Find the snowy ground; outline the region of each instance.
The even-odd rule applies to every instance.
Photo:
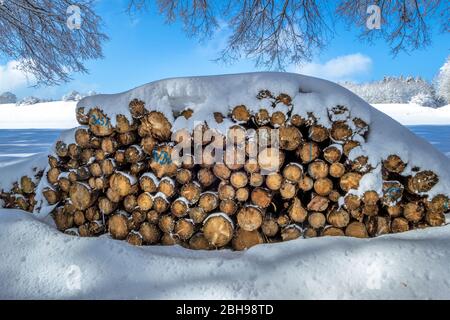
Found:
[[[243,252],[218,251],[212,252],[201,252],[186,250],[180,247],[133,247],[124,242],[112,240],[107,238],[89,239],[68,236],[35,219],[29,214],[15,210],[2,210],[0,216],[0,298],[19,298],[38,299],[51,298],[112,299],[139,298],[162,299],[354,299],[450,299],[450,226],[417,231],[365,240],[346,238],[321,238],[258,246]]]
[[[404,125],[450,125],[450,105],[435,109],[433,108],[423,107],[413,104],[373,104],[373,107],[384,113],[388,115],[392,118]]]

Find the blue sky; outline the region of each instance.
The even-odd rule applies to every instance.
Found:
[[[84,92],[91,90],[104,93],[120,92],[157,79],[180,76],[234,73],[265,70],[255,68],[252,61],[241,61],[232,65],[223,65],[212,61],[222,46],[224,38],[223,34],[205,43],[200,43],[194,38],[190,38],[185,35],[180,24],[165,25],[164,19],[153,11],[132,17],[125,14],[125,0],[98,1],[98,12],[104,20],[104,31],[111,38],[104,46],[105,60],[88,61],[89,75],[73,74],[73,82],[57,87],[30,88],[24,76],[13,74],[19,79],[9,79],[0,85],[0,91],[10,90],[20,97],[28,95],[58,99],[65,93],[73,89]],[[370,44],[358,41],[358,29],[349,29],[337,23],[335,37],[323,51],[315,56],[312,62],[301,68],[294,66],[288,67],[289,71],[302,72],[336,81],[347,80],[362,82],[380,79],[387,75],[404,75],[421,76],[431,81],[449,54],[450,36],[435,32],[431,46],[408,54],[400,53],[396,58],[391,55],[388,46],[381,41]],[[0,61],[0,76],[5,79],[6,75],[11,75],[12,62]]]

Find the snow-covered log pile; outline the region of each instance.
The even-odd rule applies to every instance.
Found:
[[[241,250],[260,243],[292,240],[300,237],[339,236],[367,237],[444,224],[450,192],[449,160],[430,145],[346,90],[330,82],[294,74],[276,73],[256,73],[252,74],[174,79],[155,82],[118,95],[101,95],[85,98],[78,104],[77,119],[82,126],[75,131],[74,142],[60,141],[56,144],[56,154],[50,157],[46,177],[48,184],[43,193],[48,203],[56,206],[52,214],[59,229],[73,235],[97,236],[108,232],[112,237],[137,245],[162,244],[179,244],[192,249],[230,248]]]

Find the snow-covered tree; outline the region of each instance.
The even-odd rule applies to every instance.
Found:
[[[352,91],[370,103],[410,103],[414,99],[415,103],[425,106],[436,107],[438,106],[438,100],[434,89],[432,85],[420,77],[415,78],[409,77],[405,78],[401,76],[399,77],[386,77],[382,80],[368,83],[358,84],[350,82],[341,83],[343,86]]]
[[[0,104],[6,104],[15,103],[17,102],[17,98],[13,93],[9,92],[5,92],[0,95]]]
[[[450,55],[447,59],[446,63],[440,68],[440,71],[437,78],[437,93],[438,95],[445,103],[450,104]]]
[[[108,38],[100,31],[101,19],[94,11],[94,0],[5,0],[0,2],[0,55],[20,62],[19,69],[34,75],[38,83],[52,85],[70,80],[70,72],[87,72],[83,62],[89,59],[102,58],[102,43]]]
[[[74,90],[64,95],[62,98],[63,101],[78,101],[82,99],[84,97],[77,91]]]

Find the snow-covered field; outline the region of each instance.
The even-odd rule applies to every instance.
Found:
[[[111,240],[107,236],[91,239],[67,236],[57,231],[49,217],[39,220],[30,214],[16,210],[0,210],[0,298],[65,298],[100,299],[104,298],[255,299],[356,299],[429,299],[450,298],[450,225],[371,239],[334,238],[300,239],[284,243],[257,246],[244,252],[219,251],[198,252],[176,247],[133,247],[124,242]],[[391,139],[408,161],[430,166],[445,178],[448,174],[449,161],[426,143],[358,99],[340,91],[334,85],[299,77],[307,92],[317,84],[320,89],[310,95],[307,107],[336,103],[336,97],[355,106],[356,115],[369,116],[371,128],[378,128],[367,145],[369,151],[382,153],[391,152],[389,144],[381,144],[387,139]],[[75,103],[53,103],[26,107],[0,106],[0,129],[13,128],[70,128],[77,125],[74,115]],[[212,83],[198,78],[192,83],[182,81],[171,87],[164,83],[159,87],[143,88],[137,95],[156,92],[172,92],[173,98],[159,99],[160,106],[178,104],[185,98],[187,103],[215,102],[214,95],[202,98],[202,87],[215,89],[220,88],[220,82]],[[438,110],[409,105],[376,105],[375,107],[404,124],[450,124],[450,106]],[[27,160],[15,166],[0,168],[0,184],[6,185],[14,177],[29,169]],[[277,88],[298,89],[297,79],[292,76],[282,76]],[[254,85],[261,81],[269,81],[268,76],[252,74],[246,84]],[[114,100],[130,98],[126,95],[106,97],[109,106],[114,106]],[[448,179],[442,179],[439,190],[448,190]],[[242,84],[230,81],[236,91],[242,90]],[[90,97],[87,102],[99,102],[101,98]],[[323,93],[329,91],[336,95],[332,99]],[[313,103],[315,98],[322,99],[323,104]],[[369,179],[367,185],[378,183],[374,179]],[[34,163],[44,162],[42,157]],[[404,108],[401,113],[396,107]]]
[[[289,299],[450,299],[450,225],[441,227],[364,240],[341,237],[335,238],[300,239],[285,243],[265,245],[254,247],[245,252],[216,251],[202,252],[187,250],[180,247],[133,247],[127,243],[104,238],[90,239],[67,236],[27,214],[16,210],[2,210],[0,214],[0,299],[20,298],[35,299],[56,298],[71,299]]]

